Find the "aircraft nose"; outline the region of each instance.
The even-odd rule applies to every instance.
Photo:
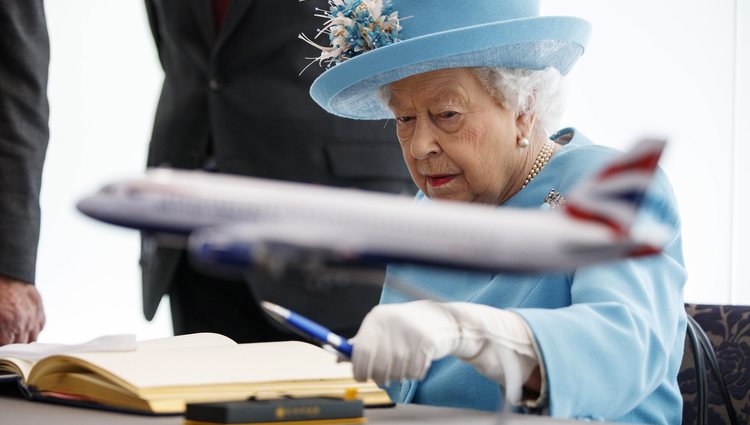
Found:
[[[76,208],[83,214],[93,218],[101,218],[105,211],[108,204],[104,198],[98,193],[87,197],[81,200],[76,204]]]

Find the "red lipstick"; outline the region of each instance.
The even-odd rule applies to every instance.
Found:
[[[430,175],[426,176],[428,181],[429,185],[433,187],[438,187],[446,184],[452,180],[456,177],[456,175],[446,174],[439,175]]]

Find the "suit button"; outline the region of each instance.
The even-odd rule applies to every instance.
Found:
[[[210,90],[215,91],[217,91],[221,89],[222,87],[222,85],[220,81],[216,78],[211,78],[209,81],[209,86]]]

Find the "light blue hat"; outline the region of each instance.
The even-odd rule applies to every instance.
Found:
[[[317,103],[332,114],[355,119],[377,119],[392,118],[392,114],[378,92],[382,86],[413,75],[446,68],[469,67],[505,67],[535,69],[553,67],[566,74],[582,54],[590,33],[590,25],[579,17],[539,16],[539,0],[389,0],[390,11],[397,13],[401,27],[398,36],[399,41],[369,50],[331,67],[318,77],[311,86],[310,94]],[[335,3],[352,3],[358,0],[336,0]]]

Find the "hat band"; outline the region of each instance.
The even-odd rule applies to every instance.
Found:
[[[386,119],[394,116],[379,94],[380,86],[418,74],[448,68],[477,67],[495,67],[541,69],[540,63],[555,64],[558,69],[569,70],[584,50],[579,44],[555,40],[543,40],[537,42],[520,44],[463,53],[437,59],[415,63],[377,74],[345,89],[331,99],[330,109],[342,115],[359,118],[345,113],[349,111],[357,111],[357,115],[365,116],[369,119]],[[373,98],[377,98],[379,102],[373,102]]]

